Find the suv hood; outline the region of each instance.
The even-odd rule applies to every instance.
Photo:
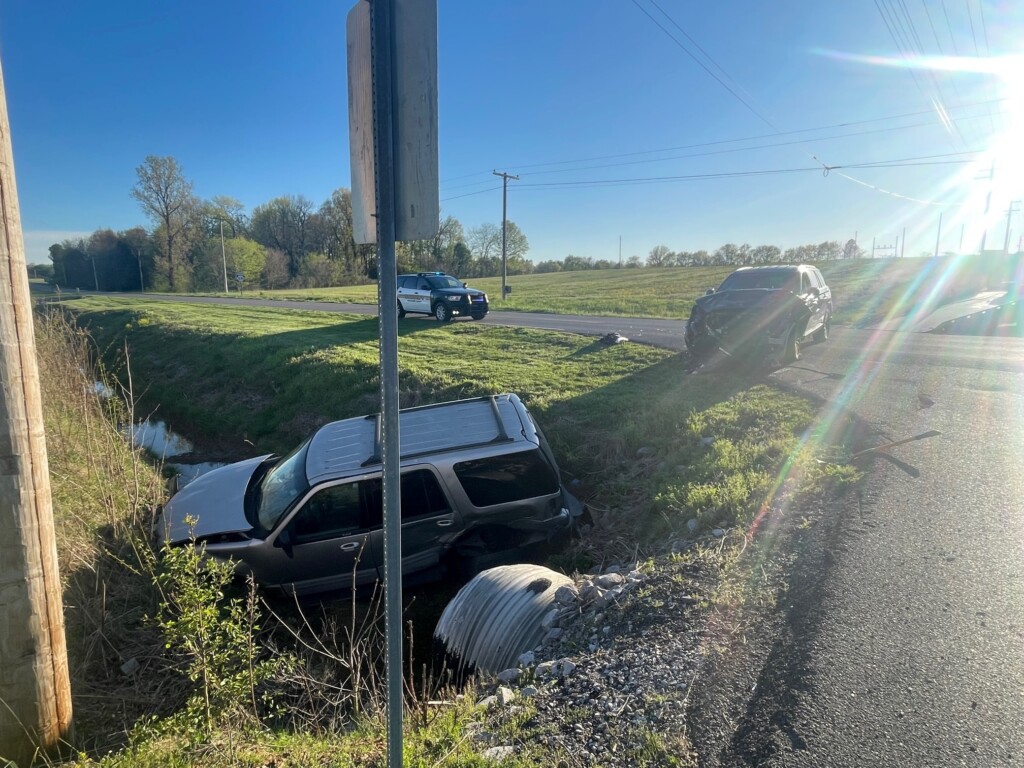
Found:
[[[156,533],[158,542],[175,544],[187,541],[193,534],[197,540],[217,534],[250,532],[253,527],[244,514],[244,497],[250,479],[254,472],[269,455],[250,459],[213,470],[190,483],[169,500],[158,521]],[[192,528],[185,521],[186,517],[196,518]]]
[[[743,289],[722,291],[698,298],[695,303],[705,312],[709,313],[724,310],[740,310],[755,307],[770,299],[780,298],[791,292],[780,289],[762,289]]]
[[[476,289],[468,288],[463,288],[461,289],[441,289],[438,291],[441,295],[454,297],[457,296],[480,296],[484,295],[484,292]]]

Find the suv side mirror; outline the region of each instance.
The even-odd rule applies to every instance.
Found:
[[[820,296],[820,289],[816,286],[809,286],[808,293],[816,298]]]
[[[468,288],[468,283],[464,282],[462,284],[464,288]]]
[[[707,288],[705,292],[705,295],[711,295],[716,292],[714,288]]]
[[[288,557],[292,557],[293,555],[294,536],[290,526],[288,526],[280,531],[275,541],[275,545],[281,547]]]

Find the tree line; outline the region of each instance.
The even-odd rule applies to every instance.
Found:
[[[677,267],[768,264],[777,263],[801,263],[863,258],[864,252],[853,238],[842,245],[837,241],[831,241],[794,247],[783,250],[773,245],[725,244],[712,252],[704,250],[674,252],[665,245],[655,246],[649,253],[645,262],[637,255],[631,256],[624,262],[571,255],[562,260],[549,260],[536,263],[533,267],[533,273],[648,267]]]
[[[59,287],[117,291],[153,290],[170,291],[224,291],[226,281],[231,288],[301,288],[364,283],[376,279],[376,246],[354,243],[351,192],[341,187],[318,206],[302,195],[280,196],[248,211],[240,201],[226,195],[204,200],[195,195],[192,184],[174,157],[149,156],[136,170],[137,180],[130,192],[150,221],[150,229],[140,226],[118,232],[102,228],[86,238],[67,240],[49,246],[52,274],[47,277]],[[429,240],[396,244],[399,271],[443,270],[466,278],[501,274],[501,225],[486,223],[468,230],[453,216],[443,218],[436,236]],[[514,222],[507,222],[507,270],[511,275],[532,271],[527,237]]]

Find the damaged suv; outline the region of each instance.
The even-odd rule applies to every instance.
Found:
[[[285,457],[262,456],[220,468],[198,478],[169,500],[158,523],[157,540],[173,545],[203,544],[207,556],[235,562],[237,575],[252,575],[258,584],[300,594],[371,584],[383,576],[381,421],[378,415],[328,423]],[[530,555],[539,545],[563,541],[586,514],[584,506],[561,484],[558,466],[543,435],[518,395],[504,394],[403,410],[400,414],[402,553],[402,577],[448,571],[464,576]]]
[[[766,355],[786,364],[799,359],[801,345],[808,340],[824,341],[828,338],[833,312],[832,294],[818,268],[808,265],[777,265],[741,268],[729,275],[717,289],[711,289],[695,303],[685,331],[685,344],[695,358],[702,359],[719,349],[731,356]]]

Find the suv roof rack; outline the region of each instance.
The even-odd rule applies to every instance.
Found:
[[[513,441],[508,433],[498,407],[497,396],[490,395],[453,402],[420,406],[401,410],[399,415],[418,412],[476,402],[489,402],[497,430],[497,435],[489,439],[455,443],[445,446],[416,451],[404,452],[400,454],[400,459],[404,459],[480,446]],[[375,422],[373,449],[370,455],[360,466],[366,467],[382,463],[382,417],[379,413],[375,415],[369,415],[364,418]]]

